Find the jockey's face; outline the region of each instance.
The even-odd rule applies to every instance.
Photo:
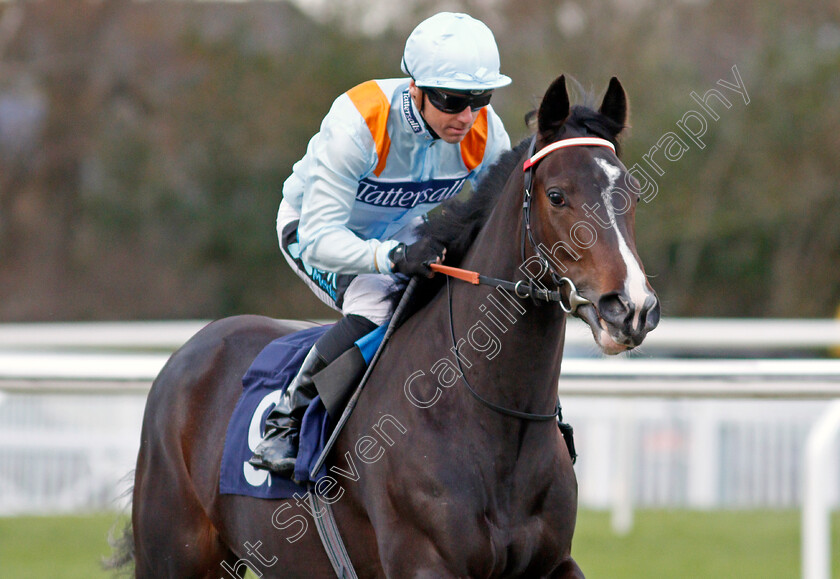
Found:
[[[435,107],[421,90],[411,81],[409,90],[415,104],[426,122],[443,141],[453,144],[460,143],[472,127],[481,109],[472,109],[468,107],[458,113],[451,114],[442,112]]]

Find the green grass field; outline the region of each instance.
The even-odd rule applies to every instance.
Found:
[[[634,529],[625,537],[617,537],[609,529],[609,512],[582,511],[579,515],[573,553],[589,579],[674,578],[793,579],[800,575],[800,513],[796,511],[744,511],[714,512],[644,510],[636,513]],[[106,537],[117,517],[111,513],[88,516],[36,517],[0,518],[0,577],[31,578],[90,579],[109,576],[98,564],[110,551]],[[833,569],[840,570],[840,515],[834,515],[832,537]]]

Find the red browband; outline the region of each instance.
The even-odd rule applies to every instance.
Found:
[[[615,146],[609,141],[605,139],[594,137],[579,137],[561,140],[548,145],[535,154],[524,163],[523,170],[526,171],[534,165],[541,159],[548,154],[558,149],[576,146],[600,146],[609,148],[616,154]]]

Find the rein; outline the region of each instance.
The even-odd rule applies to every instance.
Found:
[[[552,279],[560,289],[564,284],[569,286],[568,305],[564,300],[562,292],[537,286],[534,282],[521,280],[517,282],[513,282],[483,275],[476,272],[438,264],[430,264],[431,270],[446,275],[449,310],[450,331],[455,357],[462,380],[470,394],[478,401],[497,413],[524,420],[537,421],[547,421],[560,417],[561,407],[558,399],[554,413],[550,414],[536,414],[505,408],[482,397],[468,382],[462,365],[455,334],[452,306],[452,291],[449,279],[451,277],[476,285],[489,285],[511,291],[518,297],[523,299],[530,298],[552,303],[557,303],[565,313],[575,315],[579,306],[591,304],[591,301],[581,296],[572,280],[559,274],[552,268],[551,263],[542,253],[533,235],[530,218],[533,176],[535,166],[543,157],[558,149],[575,146],[601,146],[609,148],[615,153],[615,146],[605,139],[590,137],[570,138],[555,142],[535,153],[536,135],[532,139],[523,169],[525,173],[523,203],[523,222],[521,244],[521,255],[523,264],[526,260],[526,239],[543,266],[550,272]]]
[[[563,278],[563,283],[569,283],[570,291],[567,305],[561,291],[547,289],[523,280],[514,282],[483,275],[474,271],[433,263],[428,266],[435,272],[476,285],[487,285],[504,289],[512,292],[521,299],[531,298],[550,303],[558,303],[565,313],[573,314],[579,306],[587,304],[591,302],[579,294],[573,282],[567,278]]]
[[[449,309],[450,330],[456,362],[461,375],[460,377],[470,394],[479,402],[498,413],[508,416],[524,420],[537,421],[546,421],[554,419],[560,416],[561,408],[559,400],[556,403],[555,411],[551,414],[535,414],[506,408],[490,401],[481,396],[469,383],[463,369],[455,335],[453,315],[452,314],[452,293],[449,281],[449,277],[447,277],[447,286]]]

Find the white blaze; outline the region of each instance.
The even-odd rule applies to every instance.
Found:
[[[650,294],[647,289],[646,278],[638,262],[626,242],[617,224],[612,198],[613,190],[616,182],[621,174],[620,168],[613,165],[601,158],[595,158],[596,163],[602,168],[608,178],[609,182],[606,188],[602,189],[601,194],[609,219],[610,224],[618,239],[620,253],[625,263],[627,274],[625,281],[625,293],[635,306],[635,311],[633,323],[634,328],[638,328],[641,309]]]

